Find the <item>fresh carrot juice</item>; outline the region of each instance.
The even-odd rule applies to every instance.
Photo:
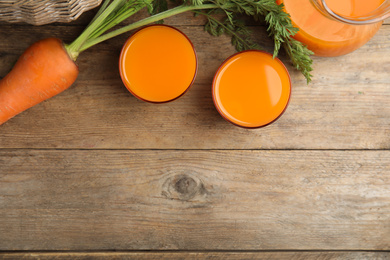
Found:
[[[119,66],[122,80],[127,88],[133,95],[142,100],[157,103],[161,103],[171,101],[179,97],[185,93],[192,84],[195,79],[197,68],[197,56],[194,47],[188,38],[180,31],[172,27],[164,25],[152,25],[144,28],[138,31],[127,40],[121,52]]]
[[[277,0],[278,4],[284,3],[286,12],[290,14],[293,23],[300,31],[293,37],[307,45],[309,49],[319,56],[337,56],[349,53],[361,47],[372,38],[379,29],[382,23],[363,25],[351,25],[336,21],[326,17],[314,7],[310,0]],[[385,0],[327,0],[326,2],[331,9],[338,14],[352,18],[360,17],[365,15],[379,7]]]
[[[289,73],[283,64],[280,60],[265,52],[251,50],[238,53],[227,59],[221,66],[216,73],[213,82],[213,89],[212,91],[214,103],[219,113],[228,121],[236,125],[247,128],[256,128],[268,125],[280,117],[287,107],[290,98],[291,90],[291,85]]]

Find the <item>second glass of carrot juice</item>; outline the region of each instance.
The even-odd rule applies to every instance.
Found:
[[[228,121],[233,124],[245,128],[259,128],[270,124],[277,120],[285,111],[289,102],[291,93],[291,82],[289,74],[283,63],[278,58],[274,58],[271,54],[261,51],[251,50],[237,53],[226,60],[219,68],[214,77],[212,89],[212,94],[215,106],[220,114]]]

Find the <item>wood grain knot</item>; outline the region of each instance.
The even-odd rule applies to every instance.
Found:
[[[186,175],[182,176],[175,182],[174,187],[177,192],[184,195],[187,194],[193,194],[197,187],[197,185],[194,179],[188,176],[184,176]]]
[[[189,174],[177,174],[168,178],[167,178],[163,185],[162,195],[170,199],[174,199],[186,201],[190,200],[196,197],[201,195],[205,195],[207,192],[201,180],[193,175]]]

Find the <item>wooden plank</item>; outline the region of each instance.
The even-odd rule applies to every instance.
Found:
[[[274,124],[262,129],[254,130],[247,130],[236,127],[224,121],[214,107],[211,95],[211,84],[213,76],[221,62],[235,52],[227,37],[214,38],[210,36],[197,26],[179,26],[193,41],[199,55],[199,72],[195,84],[187,94],[178,100],[164,105],[154,105],[136,100],[124,87],[120,79],[117,65],[119,53],[127,35],[111,40],[82,54],[78,62],[81,72],[77,81],[70,89],[56,97],[33,108],[1,126],[0,148],[70,148],[157,149],[390,149],[390,73],[390,26],[384,26],[374,38],[365,46],[351,54],[336,58],[314,58],[314,82],[307,86],[304,78],[289,65],[293,83],[293,91],[290,105],[285,114]],[[78,26],[66,27],[49,26],[44,30],[20,26],[11,35],[8,30],[13,27],[1,27],[0,32],[1,43],[0,76],[4,76],[20,54],[30,43],[53,34],[56,36],[63,35],[68,41],[81,30]],[[272,43],[261,26],[254,29],[259,42],[264,42],[267,50],[272,50]],[[281,56],[282,60],[289,64],[285,56]]]
[[[0,259],[35,259],[46,260],[57,259],[55,260],[68,259],[80,260],[89,259],[150,259],[168,259],[172,260],[181,259],[193,260],[200,259],[249,259],[270,260],[274,259],[281,260],[308,260],[312,259],[331,260],[385,260],[390,259],[390,252],[336,252],[331,252],[103,252],[81,253],[41,253],[37,252],[31,253],[8,253],[0,254]]]
[[[0,250],[227,250],[390,250],[390,151],[183,151],[69,150],[16,150],[0,150],[0,240]]]

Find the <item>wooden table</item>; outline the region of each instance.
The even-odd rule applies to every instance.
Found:
[[[228,37],[213,37],[204,32],[202,26],[204,20],[184,14],[165,20],[167,24],[175,26],[187,34],[194,43],[199,59],[199,72],[195,84],[186,95],[170,104],[156,105],[137,100],[123,86],[118,73],[118,57],[123,43],[130,34],[120,36],[82,53],[78,60],[80,75],[75,84],[65,92],[24,112],[0,127],[0,242],[1,258],[84,259],[109,257],[151,259],[195,259],[207,257],[220,259],[390,259],[390,203],[390,21],[386,22],[377,34],[368,44],[351,54],[336,58],[314,58],[313,82],[307,86],[302,75],[291,67],[283,53],[280,57],[287,65],[293,81],[292,99],[286,113],[275,123],[262,129],[246,130],[227,123],[216,111],[211,98],[211,84],[214,73],[223,60],[235,52]],[[0,23],[0,78],[5,76],[24,49],[37,40],[53,36],[69,42],[79,34],[92,16],[91,11],[72,23],[40,26]],[[273,51],[264,26],[252,26],[256,39],[269,51]],[[130,22],[146,15],[141,13],[132,18]]]

